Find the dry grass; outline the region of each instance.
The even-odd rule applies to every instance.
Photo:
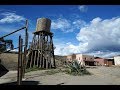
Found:
[[[7,69],[12,70],[17,70],[18,54],[16,53],[1,53],[0,56],[1,61],[2,65],[4,65]],[[64,64],[65,58],[66,57],[62,56],[55,55],[56,66],[59,67],[63,66]],[[36,68],[32,68],[34,69],[30,69],[27,71],[33,71],[38,69]]]
[[[16,70],[17,69],[18,55],[19,54],[11,53],[2,53],[1,55],[0,53],[1,64],[5,66],[7,69],[12,70]]]

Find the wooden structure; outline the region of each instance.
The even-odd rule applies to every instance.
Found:
[[[3,42],[5,42],[6,45],[6,43],[10,44],[10,45],[12,48],[10,49],[17,49],[18,47],[18,67],[17,80],[17,84],[20,85],[21,85],[22,79],[23,78],[24,78],[25,73],[25,69],[26,65],[25,67],[26,63],[26,57],[27,53],[28,39],[28,20],[26,20],[25,26],[8,34],[1,37],[0,36],[0,41]],[[19,37],[19,44],[17,48],[14,48],[13,47],[12,40],[7,40],[5,41],[4,38],[15,33],[19,31],[22,31],[20,30],[25,30],[25,44],[23,45],[23,39],[22,39],[20,35]],[[5,52],[9,52],[12,50],[6,50],[6,47],[5,50],[1,53]],[[25,52],[23,54],[24,54],[24,58],[22,58],[22,51]],[[22,49],[23,47],[24,46],[25,46],[24,49],[24,51]]]
[[[28,52],[28,56],[27,67],[25,68],[31,68],[35,66],[39,67],[40,68],[46,68],[46,69],[50,68],[54,68],[56,67],[55,64],[54,49],[52,37],[53,37],[53,33],[50,32],[51,20],[47,18],[40,18],[37,20],[36,31],[32,34],[34,34],[33,39]]]

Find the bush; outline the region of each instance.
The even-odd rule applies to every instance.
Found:
[[[81,63],[78,63],[77,60],[73,60],[72,62],[68,64],[68,69],[64,70],[69,74],[74,75],[90,75],[90,74],[86,69],[86,67],[81,65]]]

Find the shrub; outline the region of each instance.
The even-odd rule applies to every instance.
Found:
[[[69,69],[65,70],[68,74],[75,75],[90,75],[90,74],[86,69],[86,67],[81,65],[81,63],[78,63],[77,60],[73,60],[72,62],[68,64],[68,68]]]

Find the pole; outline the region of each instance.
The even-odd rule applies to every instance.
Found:
[[[25,75],[26,62],[27,58],[26,56],[27,54],[27,50],[28,40],[28,20],[26,20],[25,31],[25,42],[24,53],[23,66],[23,79]]]
[[[21,30],[25,28],[26,27],[23,27],[19,29],[8,34],[1,37],[0,38],[1,39],[10,35]]]
[[[21,85],[22,77],[22,48],[23,38],[22,40],[20,35],[19,38],[19,43],[18,47],[19,45],[18,56],[18,67],[17,80],[17,84],[20,85]]]

